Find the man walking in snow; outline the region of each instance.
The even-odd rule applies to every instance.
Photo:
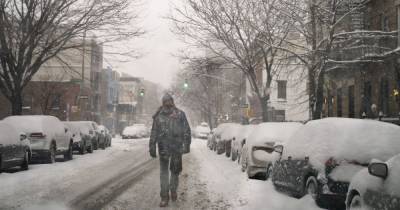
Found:
[[[156,145],[158,145],[158,149],[160,164],[160,174],[161,190],[160,194],[161,198],[160,207],[167,207],[170,198],[169,193],[171,193],[171,199],[173,202],[177,200],[177,190],[179,182],[179,175],[182,170],[182,154],[190,153],[191,135],[191,131],[185,113],[177,108],[176,108],[172,95],[166,94],[162,99],[162,105],[153,117],[153,124],[150,138],[149,149],[151,157],[156,158]]]

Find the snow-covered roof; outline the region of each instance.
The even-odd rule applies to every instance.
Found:
[[[52,136],[56,134],[57,133],[64,132],[64,126],[58,118],[52,116],[36,115],[26,115],[22,116],[11,116],[4,119],[4,123],[5,122],[13,126],[13,127],[19,131],[27,133],[27,134],[32,133],[41,133]]]
[[[326,119],[311,121],[306,124],[293,135],[285,147],[283,157],[291,156],[294,158],[302,159],[306,157],[310,157],[310,163],[318,169],[323,170],[325,163],[328,159],[333,158],[339,161],[344,160],[353,161],[357,161],[361,163],[369,163],[374,157],[385,161],[395,155],[400,153],[400,127],[396,125],[372,120],[368,120],[341,118],[326,118]]]

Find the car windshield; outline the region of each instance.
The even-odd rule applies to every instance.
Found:
[[[118,209],[227,209],[310,210],[400,209],[400,77],[400,0],[102,0],[0,0],[0,209],[43,210]]]

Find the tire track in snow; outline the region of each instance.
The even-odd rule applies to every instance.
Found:
[[[127,170],[123,171],[116,176],[110,178],[96,187],[91,189],[80,195],[75,199],[70,202],[71,209],[91,210],[95,210],[100,209],[106,205],[114,199],[120,195],[130,187],[140,180],[146,175],[156,168],[158,162],[154,159],[152,159],[139,164]]]

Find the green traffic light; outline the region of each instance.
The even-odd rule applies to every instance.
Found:
[[[184,87],[186,90],[189,86],[189,84],[188,83],[184,83]]]

